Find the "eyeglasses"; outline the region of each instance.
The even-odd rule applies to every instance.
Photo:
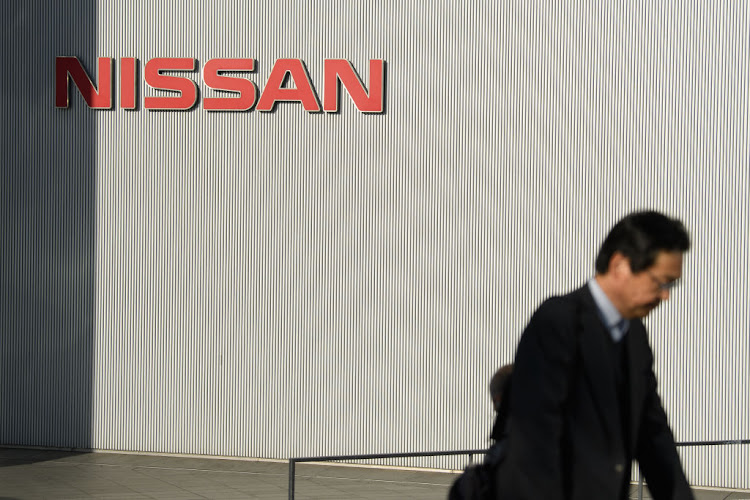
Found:
[[[674,280],[666,282],[662,281],[658,278],[650,271],[645,271],[658,287],[662,291],[671,291],[679,284],[679,280]]]

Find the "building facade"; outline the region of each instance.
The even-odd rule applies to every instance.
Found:
[[[103,2],[84,0],[73,2],[10,2],[3,20],[5,70],[1,79],[3,288],[0,358],[0,444],[269,458],[485,447],[492,419],[487,383],[495,368],[510,361],[524,324],[543,298],[575,288],[592,275],[595,252],[609,227],[627,211],[651,207],[682,218],[694,237],[681,286],[648,320],[661,396],[678,441],[750,438],[749,276],[748,6],[746,2],[612,4],[597,2],[359,2]],[[750,488],[748,446],[682,449],[685,470],[694,485]],[[244,79],[242,96],[256,95],[247,111],[211,111],[206,102],[237,97],[207,84],[212,75]],[[190,108],[158,110],[145,100],[179,95],[152,87],[168,74],[197,89]],[[76,57],[93,87],[67,77],[67,107],[56,107],[58,57]],[[86,103],[105,91],[99,57],[111,61],[110,109],[94,109]],[[424,459],[378,463],[444,468],[461,468],[461,459]],[[210,60],[253,60],[253,70],[211,71]],[[356,77],[329,74],[326,61],[346,61]],[[193,69],[169,70],[151,60],[193,60]],[[366,101],[382,83],[382,109],[363,109]]]

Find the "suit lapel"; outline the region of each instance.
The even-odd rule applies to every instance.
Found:
[[[629,373],[630,419],[630,453],[632,457],[636,446],[639,423],[638,415],[641,413],[645,390],[644,379],[643,373],[646,368],[642,366],[642,354],[638,348],[638,341],[640,336],[646,336],[645,326],[639,321],[632,321],[630,330],[626,336],[628,344]]]
[[[581,301],[581,326],[580,349],[587,380],[590,385],[598,412],[608,435],[615,436],[621,436],[621,425],[616,388],[615,376],[613,367],[615,362],[609,334],[596,312],[596,306],[586,286],[579,297]]]

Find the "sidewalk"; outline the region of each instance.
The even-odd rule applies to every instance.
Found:
[[[0,500],[15,499],[240,499],[286,500],[288,496],[288,465],[284,462],[237,460],[109,453],[83,453],[0,448]],[[296,464],[296,500],[329,499],[372,500],[390,499],[443,500],[456,474],[428,471],[419,471],[309,464]],[[750,499],[750,492],[696,490],[696,500],[729,500]],[[636,487],[631,498],[636,498]]]

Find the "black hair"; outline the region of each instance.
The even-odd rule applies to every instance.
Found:
[[[642,211],[629,214],[617,223],[611,230],[602,244],[596,259],[595,265],[597,273],[603,274],[607,272],[611,258],[615,252],[619,252],[629,259],[631,271],[635,273],[651,267],[660,251],[673,251],[686,252],[690,246],[690,238],[687,231],[682,222],[655,211]]]
[[[513,364],[507,364],[498,369],[493,376],[490,382],[490,393],[496,410],[498,409],[497,404],[501,400],[506,398],[509,390],[511,375],[512,377]]]

